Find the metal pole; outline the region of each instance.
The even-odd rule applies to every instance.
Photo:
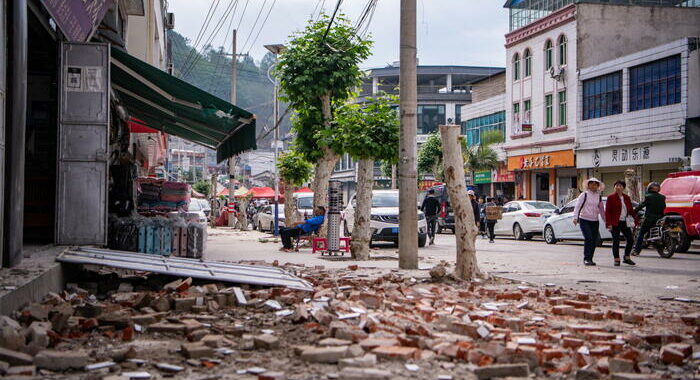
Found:
[[[22,258],[23,242],[25,151],[27,92],[28,31],[27,0],[16,0],[5,3],[11,6],[11,27],[6,29],[11,32],[8,49],[9,63],[8,67],[9,93],[7,109],[9,113],[6,141],[7,146],[6,179],[5,225],[4,243],[3,266],[13,267],[20,263]]]
[[[401,122],[399,162],[399,191],[400,195],[399,226],[399,267],[403,269],[418,269],[417,198],[416,138],[417,128],[417,74],[416,15],[416,0],[401,0],[400,25],[400,103]]]
[[[279,133],[278,116],[279,112],[278,107],[278,81],[276,76],[274,83],[273,116],[273,120],[275,124],[274,135],[274,163],[273,161],[274,172],[274,235],[279,236],[279,180],[277,164],[279,151]],[[278,62],[278,54],[275,54],[275,67]]]
[[[229,195],[228,210],[229,212],[228,217],[228,227],[235,227],[235,218],[233,218],[231,213],[234,202],[234,194],[235,190],[234,186],[235,172],[236,165],[234,156],[228,159],[229,177]],[[237,46],[236,42],[237,36],[237,32],[234,28],[232,35],[232,58],[231,81],[231,103],[235,105],[237,101],[236,87],[237,83]]]

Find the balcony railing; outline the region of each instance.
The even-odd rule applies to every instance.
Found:
[[[470,94],[470,86],[453,86],[449,92],[445,85],[418,85],[417,90],[418,94]],[[377,91],[392,94],[398,95],[399,93],[398,85],[387,85],[381,84],[377,86]],[[360,89],[360,96],[371,96],[372,94],[373,85],[369,83],[364,83]]]

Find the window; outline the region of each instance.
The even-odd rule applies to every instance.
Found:
[[[629,111],[635,111],[673,104],[680,103],[681,89],[680,55],[673,56],[630,68],[629,72],[630,78],[630,86]]]
[[[439,125],[446,123],[445,104],[441,105],[418,105],[417,115],[418,127],[418,134],[429,134],[437,130]]]
[[[618,114],[622,112],[622,92],[621,85],[622,73],[620,71],[583,81],[583,100],[582,119],[584,120]]]
[[[523,102],[524,109],[524,113],[523,122],[528,124],[531,122],[530,118],[531,100],[528,99]]]
[[[566,36],[562,35],[563,36],[560,36],[558,41],[559,59],[559,65],[561,66],[566,65],[567,61],[567,41]]]
[[[548,70],[552,68],[553,66],[553,44],[551,40],[547,40],[546,44],[545,45],[545,69]]]
[[[512,114],[514,124],[519,124],[520,120],[520,103],[514,103],[512,108],[513,114],[513,116]]]
[[[559,106],[558,113],[558,126],[567,126],[567,101],[566,90],[558,92],[558,102]]]
[[[513,58],[513,79],[515,80],[519,80],[520,78],[520,59],[519,54],[516,53]]]
[[[532,57],[530,49],[526,49],[524,55],[525,66],[525,70],[524,77],[528,77],[531,76],[532,62]]]
[[[462,124],[461,115],[461,111],[462,107],[466,104],[456,104],[455,113],[455,125],[460,125]]]
[[[462,134],[467,136],[467,146],[475,146],[480,144],[482,135],[485,132],[495,130],[501,132],[502,136],[505,137],[505,111],[502,111],[468,120],[462,124]]]
[[[545,95],[545,128],[551,128],[553,124],[553,111],[552,96],[550,93],[549,95]]]

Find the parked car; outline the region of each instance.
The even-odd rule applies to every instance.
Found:
[[[370,226],[372,233],[371,242],[383,241],[398,244],[399,230],[399,194],[398,190],[374,190],[372,193],[372,202]],[[344,221],[343,223],[345,235],[350,237],[354,224],[356,200],[354,195],[350,200],[344,214]],[[419,247],[424,247],[427,241],[427,224],[424,213],[418,210],[418,243]]]
[[[257,224],[256,225],[257,229],[262,232],[267,231],[271,232],[274,231],[274,204],[270,204],[262,207],[256,215],[257,216],[256,220]],[[278,225],[280,228],[285,226],[284,204],[280,203],[278,206],[278,214],[279,216]]]
[[[205,214],[207,217],[207,218],[211,216],[211,206],[209,201],[205,199],[197,198],[199,199],[192,199],[198,201],[200,205],[202,210]]]
[[[544,223],[557,208],[554,204],[545,201],[521,200],[506,203],[503,207],[502,219],[497,222],[494,229],[495,235],[506,236],[512,236],[519,240],[532,239],[533,236],[541,234]]]
[[[574,215],[574,210],[577,200],[574,199],[562,207],[554,210],[552,215],[544,222],[543,233],[544,240],[549,244],[555,244],[559,241],[566,240],[584,240],[583,235],[579,226],[573,223]],[[601,241],[613,239],[611,233],[606,227],[602,217],[599,217],[599,234]],[[607,198],[603,197],[604,205]],[[632,205],[636,207],[636,202]]]
[[[683,172],[671,173],[661,184],[661,193],[666,196],[666,204],[665,215],[680,215],[683,219],[682,231],[679,245],[676,249],[676,252],[687,252],[691,245],[692,240],[700,238],[700,171]]]
[[[198,199],[192,199],[188,205],[187,220],[196,219],[200,223],[207,224],[208,220],[207,216],[204,212]]]

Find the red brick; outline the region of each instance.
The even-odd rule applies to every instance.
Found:
[[[587,339],[594,340],[612,340],[616,339],[616,334],[612,333],[601,332],[597,331],[592,331],[594,332],[590,332],[586,333],[586,335]]]
[[[588,302],[579,301],[567,299],[568,300],[564,300],[564,304],[568,305],[573,306],[578,309],[590,309],[592,308],[592,304]]]
[[[599,356],[597,357],[604,356],[612,356],[614,353],[611,347],[609,346],[599,346],[597,347],[591,348],[589,351],[591,356]]]
[[[544,359],[548,361],[548,360],[557,359],[561,358],[567,355],[567,351],[562,349],[553,348],[551,349],[544,349],[542,352],[544,356]]]
[[[576,349],[580,347],[584,344],[584,340],[569,337],[565,337],[562,341],[562,347],[567,348],[572,348]]]
[[[553,307],[552,306],[551,313],[557,315],[572,315],[574,311],[574,307],[569,305],[557,305]]]
[[[690,344],[680,343],[672,343],[665,346],[676,350],[682,353],[685,357],[689,357],[693,353],[693,349],[691,345]]]
[[[414,359],[415,360],[420,360],[420,350],[414,347],[387,346],[379,346],[371,351],[379,358],[401,359],[406,360]]]
[[[696,312],[692,313],[681,316],[681,320],[686,324],[690,326],[700,326],[700,312]]]
[[[606,319],[622,320],[625,313],[624,311],[620,310],[608,310],[606,314]]]
[[[630,313],[625,313],[622,318],[623,322],[630,323],[640,324],[644,322],[644,316],[642,315]]]
[[[579,301],[588,301],[590,298],[589,294],[585,293],[577,293],[576,298]]]
[[[639,351],[633,348],[628,348],[616,356],[619,358],[630,360],[636,362],[638,357],[639,357]]]
[[[359,342],[359,344],[364,350],[369,351],[381,346],[398,346],[400,342],[396,339],[390,339],[372,338],[368,338]]]
[[[508,292],[504,293],[501,293],[496,295],[496,299],[499,300],[520,300],[524,297],[523,296],[521,292]]]
[[[560,305],[564,304],[564,301],[568,300],[564,297],[551,297],[546,301],[551,305]]]
[[[671,347],[668,345],[663,347],[662,348],[660,354],[662,361],[668,364],[672,364],[679,365],[683,363],[685,356],[682,352]]]

